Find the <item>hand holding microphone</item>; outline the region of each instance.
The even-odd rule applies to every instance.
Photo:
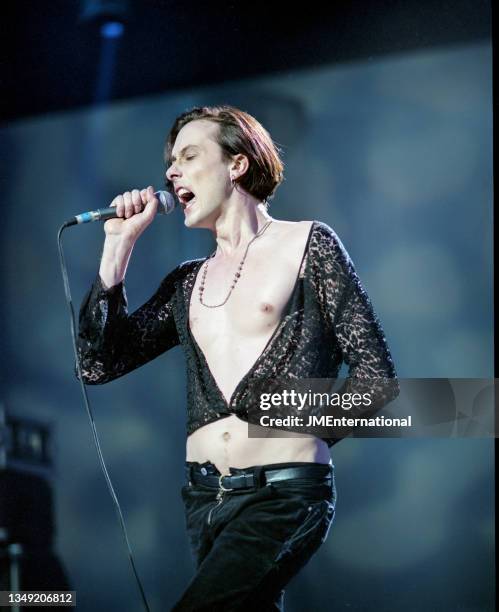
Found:
[[[125,275],[129,259],[135,243],[144,230],[151,224],[156,214],[168,214],[174,210],[176,203],[174,198],[169,192],[163,191],[154,192],[151,186],[146,189],[129,191],[115,197],[110,206],[111,207],[83,213],[74,217],[64,224],[68,226],[100,220],[105,221],[104,226],[106,237],[100,267],[100,275],[106,286],[110,287],[120,282]]]
[[[168,191],[160,191],[154,192],[151,186],[146,189],[139,190],[135,189],[130,192],[126,192],[116,197],[108,208],[85,212],[75,216],[65,223],[65,227],[96,221],[104,221],[121,219],[122,222],[127,220],[136,215],[146,212],[148,214],[141,217],[141,222],[136,221],[127,225],[125,231],[140,228],[138,235],[152,222],[155,214],[168,214],[174,210],[176,203],[175,199]],[[121,231],[117,229],[122,224],[111,224],[105,223],[106,235],[111,228],[111,233],[120,235]]]
[[[165,214],[174,209],[174,201],[172,196],[166,192],[160,192],[154,193],[153,188],[149,187],[140,191],[136,189],[116,196],[112,202],[108,214],[104,214],[100,218],[107,219],[104,225],[106,236],[118,236],[122,239],[134,242],[154,219],[155,215],[159,212]]]

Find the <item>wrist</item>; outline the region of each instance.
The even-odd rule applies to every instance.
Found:
[[[128,237],[124,237],[118,234],[106,234],[103,250],[103,254],[113,257],[120,255],[131,252],[136,241]]]
[[[99,274],[104,284],[109,288],[114,286],[123,281],[134,244],[127,241],[108,241],[106,240],[103,251],[99,270]]]

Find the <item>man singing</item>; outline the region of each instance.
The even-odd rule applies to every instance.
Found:
[[[206,228],[213,232],[217,247],[211,256],[181,263],[168,274],[149,301],[129,315],[123,281],[135,241],[154,219],[158,203],[152,187],[124,193],[113,200],[118,217],[104,223],[106,236],[99,274],[81,306],[78,346],[84,380],[88,384],[101,384],[122,376],[180,343],[185,352],[187,368],[187,416],[186,479],[182,492],[188,531],[197,572],[173,610],[184,611],[283,610],[284,587],[325,541],[335,513],[336,491],[329,448],[340,438],[320,438],[304,432],[279,437],[263,426],[258,436],[248,436],[248,411],[253,400],[251,381],[285,376],[296,379],[336,377],[343,361],[349,366],[346,387],[353,388],[355,379],[392,380],[390,385],[372,384],[377,408],[398,395],[395,370],[383,332],[349,256],[334,230],[319,221],[286,222],[269,216],[266,205],[283,179],[283,165],[271,137],[258,121],[246,113],[229,106],[193,108],[176,119],[166,141],[166,186],[177,194],[188,228]]]

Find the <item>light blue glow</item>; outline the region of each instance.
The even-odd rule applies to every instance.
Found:
[[[104,23],[101,27],[101,35],[105,38],[112,39],[121,37],[124,31],[124,27],[122,23],[118,22],[110,22]]]

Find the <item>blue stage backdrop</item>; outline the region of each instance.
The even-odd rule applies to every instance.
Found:
[[[3,354],[7,375],[3,401],[11,414],[42,419],[53,425],[56,444],[54,485],[58,552],[77,595],[79,612],[110,611],[135,612],[140,606],[115,514],[99,467],[73,367],[69,327],[56,249],[56,229],[67,217],[82,211],[106,206],[118,192],[150,184],[162,188],[164,136],[176,115],[194,105],[224,103],[236,105],[258,117],[282,147],[287,177],[270,206],[272,216],[290,220],[320,219],[334,228],[348,249],[383,325],[400,377],[493,377],[492,248],[492,146],[491,47],[485,43],[409,53],[189,90],[21,121],[2,130],[2,162],[9,178],[2,184]],[[418,612],[425,610],[482,612],[493,610],[494,570],[493,440],[487,439],[345,439],[332,449],[338,488],[337,515],[327,543],[286,591],[287,610]],[[192,573],[180,496],[185,440],[185,379],[182,349],[177,348],[126,377],[90,391],[104,454],[122,506],[140,573],[153,610],[168,610],[185,587]],[[126,282],[131,310],[147,299],[165,275],[179,262],[208,254],[214,248],[210,232],[185,229],[181,210],[157,220],[140,239],[132,258]],[[66,231],[64,239],[76,307],[97,273],[103,238],[102,224],[95,224]]]

